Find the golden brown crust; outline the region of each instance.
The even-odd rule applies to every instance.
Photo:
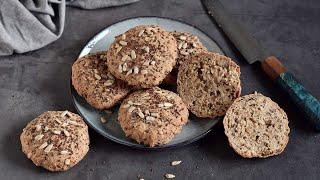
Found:
[[[65,171],[77,164],[81,160],[82,160],[89,150],[89,139],[88,128],[87,126],[79,115],[66,111],[49,111],[42,114],[30,122],[28,124],[24,129],[20,137],[22,148],[22,150],[28,158],[32,160],[35,165],[40,166],[51,171]]]
[[[149,88],[160,84],[167,74],[169,74],[175,64],[177,55],[176,42],[173,36],[160,27],[152,25],[147,25],[134,27],[123,34],[116,37],[114,42],[110,47],[107,53],[108,62],[108,66],[112,74],[116,77],[125,81],[136,88]]]
[[[72,67],[72,83],[76,91],[83,97],[84,97],[89,104],[98,109],[106,109],[114,106],[117,102],[123,98],[130,92],[130,88],[121,80],[116,79],[109,71],[107,66],[105,57],[105,53],[98,53],[85,56],[75,61]]]
[[[121,126],[127,136],[135,140],[139,143],[142,143],[150,146],[151,147],[162,145],[169,143],[174,137],[176,135],[181,132],[182,126],[186,124],[188,120],[188,111],[181,99],[178,95],[172,92],[158,88],[147,89],[149,90],[135,92],[125,99],[122,104],[119,110],[119,114],[118,119]]]
[[[228,110],[224,118],[223,122],[226,136],[228,137],[229,144],[235,151],[237,153],[243,157],[247,158],[251,158],[255,157],[264,158],[280,154],[285,148],[289,140],[289,134],[290,130],[288,124],[288,119],[286,113],[274,102],[269,98],[257,93],[256,93],[237,98]]]
[[[215,117],[224,115],[229,107],[236,98],[240,96],[241,89],[240,78],[240,67],[228,57],[215,53],[207,52],[203,52],[194,56],[180,66],[178,75],[177,88],[178,92],[182,99],[186,104],[189,110],[197,116],[200,117]]]

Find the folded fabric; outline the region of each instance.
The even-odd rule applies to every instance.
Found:
[[[0,0],[0,56],[10,55],[14,53],[22,53],[38,49],[47,45],[58,39],[61,35],[64,29],[66,5],[87,9],[92,9],[123,5],[139,1],[137,0],[73,0],[69,1],[61,0]]]

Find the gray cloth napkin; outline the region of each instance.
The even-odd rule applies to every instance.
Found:
[[[71,0],[66,2],[65,0],[0,0],[0,56],[10,55],[14,53],[22,53],[38,49],[47,45],[58,39],[63,32],[65,20],[65,15],[66,5],[86,9],[92,9],[123,5],[139,1],[137,0]]]

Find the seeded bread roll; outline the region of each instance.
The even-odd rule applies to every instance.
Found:
[[[78,94],[85,98],[88,103],[92,106],[98,109],[107,109],[113,106],[120,100],[126,96],[130,91],[130,89],[124,81],[116,79],[109,71],[107,66],[105,57],[105,53],[98,53],[85,56],[75,61],[72,67],[72,83],[74,87]]]
[[[240,156],[247,158],[251,158],[255,157],[264,158],[280,154],[285,148],[288,142],[290,130],[288,126],[288,119],[286,113],[279,107],[277,103],[273,102],[270,98],[266,97],[259,93],[255,93],[241,97],[234,101],[234,102],[228,110],[223,121],[224,129],[230,145]]]
[[[123,101],[119,110],[119,114],[118,119],[121,126],[127,136],[137,141],[138,143],[142,143],[151,147],[163,145],[169,143],[174,137],[176,135],[181,132],[182,127],[187,123],[188,117],[188,112],[187,108],[178,95],[172,92],[158,88],[147,89],[149,90],[135,92]]]
[[[36,166],[41,166],[50,171],[65,171],[77,164],[81,160],[82,160],[89,150],[89,141],[88,128],[87,126],[79,115],[66,111],[49,111],[42,114],[33,120],[24,128],[20,138],[23,151],[29,159],[31,159]]]
[[[176,62],[176,64],[173,69],[171,73],[167,75],[165,79],[163,81],[164,84],[175,85],[177,84],[177,77],[179,66],[186,61],[193,55],[195,55],[207,50],[200,41],[198,37],[189,33],[183,32],[171,32],[171,33],[175,38],[177,42],[177,46],[178,56]]]
[[[171,71],[175,64],[177,55],[177,45],[174,37],[159,26],[149,25],[145,25],[132,28],[123,34],[116,37],[114,42],[110,47],[107,54],[109,70],[116,77],[125,81],[130,85],[136,88],[148,88],[159,85],[163,80]]]
[[[211,118],[224,115],[226,111],[235,99],[239,96],[241,91],[240,80],[240,67],[228,57],[215,53],[207,52],[203,52],[194,56],[190,59],[182,64],[179,69],[177,85],[177,89],[180,96],[190,111],[198,117],[209,117]]]

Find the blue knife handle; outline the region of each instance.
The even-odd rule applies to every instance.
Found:
[[[317,131],[320,131],[320,102],[304,88],[302,84],[298,82],[290,72],[282,72],[276,80],[276,84],[277,84],[289,95],[291,99],[305,115],[307,118],[314,126]]]
[[[312,95],[304,88],[302,84],[297,81],[291,73],[286,70],[286,69],[277,58],[273,56],[268,56],[265,60],[261,62],[262,69],[266,72],[271,79],[274,80],[279,87],[286,92],[297,107],[304,113],[306,118],[313,126],[315,130],[320,131],[320,104],[319,100]]]

